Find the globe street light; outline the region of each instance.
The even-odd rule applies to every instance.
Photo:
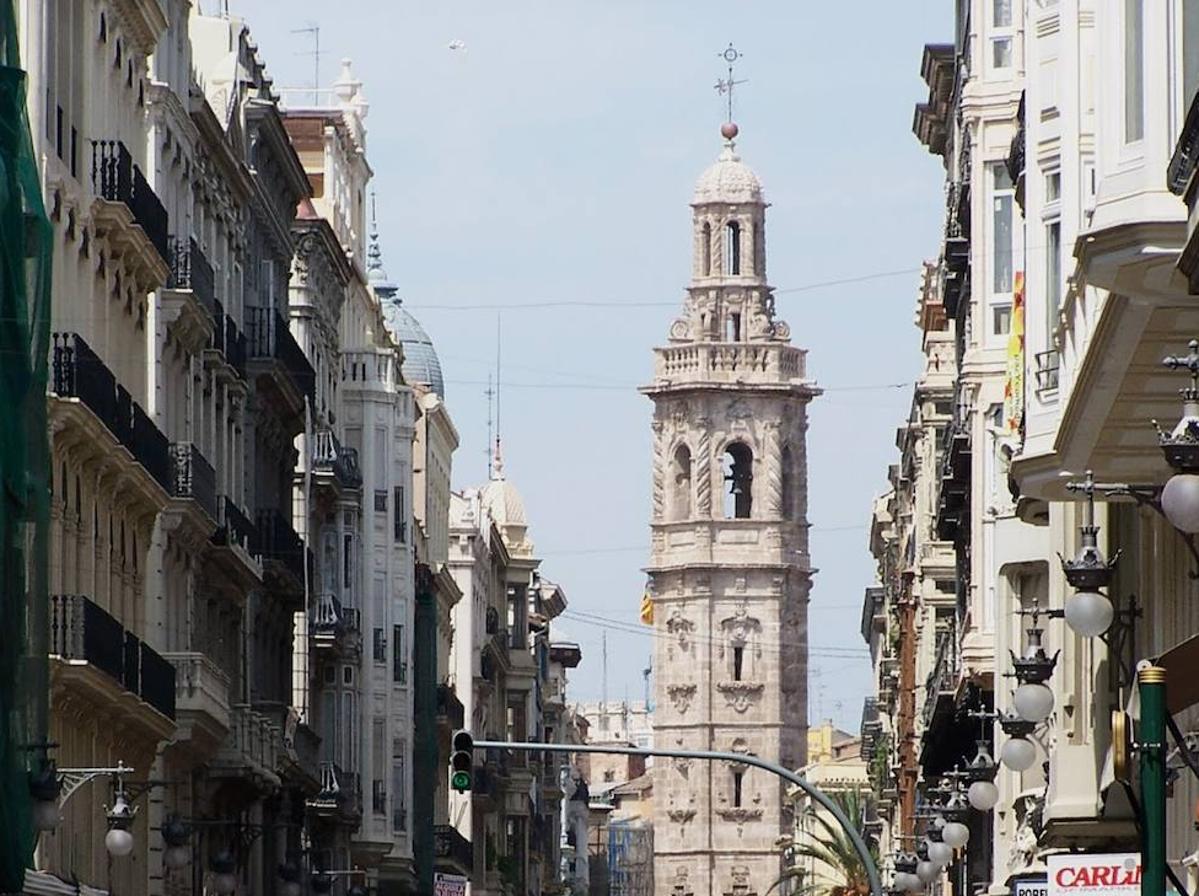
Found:
[[[236,870],[237,864],[234,855],[227,849],[223,849],[212,858],[210,865],[213,875],[213,890],[221,896],[227,896],[236,890],[237,883]]]
[[[1165,485],[1160,496],[1161,510],[1175,528],[1189,535],[1199,534],[1199,340],[1190,340],[1187,356],[1171,356],[1163,359],[1163,364],[1170,369],[1184,368],[1190,373],[1191,385],[1180,390],[1183,401],[1182,417],[1168,435],[1158,427],[1159,441],[1167,462],[1176,473]]]
[[[114,792],[114,806],[105,812],[109,829],[105,837],[105,846],[110,856],[118,858],[130,855],[134,847],[134,838],[130,830],[135,819],[137,810],[131,805],[124,787],[122,779],[118,777]]]
[[[1083,509],[1083,521],[1080,527],[1080,548],[1072,560],[1061,559],[1063,572],[1070,586],[1078,590],[1066,600],[1063,614],[1068,626],[1081,637],[1096,637],[1106,632],[1114,620],[1114,611],[1110,599],[1098,589],[1110,587],[1119,554],[1109,562],[1098,547],[1098,527],[1095,523],[1094,504],[1095,483],[1092,471],[1088,470],[1082,483],[1068,483],[1067,490],[1084,492],[1086,498]]]
[[[988,812],[997,804],[999,793],[994,781],[997,771],[997,766],[989,751],[985,740],[981,738],[977,742],[976,756],[966,768],[967,779],[970,783],[967,789],[967,799],[972,808],[981,812]]]
[[[191,859],[191,853],[188,844],[190,831],[186,824],[176,815],[172,814],[164,822],[161,832],[165,847],[163,855],[163,862],[168,869],[177,870],[187,865]]]

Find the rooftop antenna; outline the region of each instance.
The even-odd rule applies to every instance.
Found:
[[[650,680],[652,672],[652,655],[649,660],[649,665],[643,669],[644,689],[644,696],[645,708],[647,715],[651,710]]]
[[[727,64],[727,78],[718,80],[714,86],[719,95],[726,97],[727,105],[727,114],[726,123],[731,124],[733,120],[734,92],[737,85],[748,83],[746,79],[738,80],[734,79],[734,64],[743,56],[731,43],[720,55]]]
[[[497,310],[496,319],[496,362],[494,392],[495,412],[494,452],[492,478],[500,478],[502,471],[500,464],[501,426],[501,353],[502,349],[501,312]]]
[[[299,51],[294,55],[311,56],[313,60],[313,79],[312,88],[314,105],[319,105],[320,71],[320,61],[322,54],[320,47],[320,27],[318,23],[309,22],[305,28],[292,29],[291,34],[311,34],[313,41],[313,49],[309,51]]]
[[[601,714],[606,714],[607,710],[608,692],[607,693],[608,674],[607,639],[605,630],[602,634],[602,681],[601,704]]]
[[[488,377],[487,388],[483,391],[488,403],[487,418],[487,440],[484,450],[484,454],[487,460],[487,476],[490,477],[492,472],[491,465],[492,461],[494,430],[494,400],[496,396],[496,391],[493,384],[493,374],[489,372]]]

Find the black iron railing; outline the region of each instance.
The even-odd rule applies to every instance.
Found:
[[[469,874],[473,866],[473,847],[471,841],[466,838],[452,825],[440,824],[434,826],[434,843],[436,859],[452,863],[459,869]]]
[[[68,660],[82,660],[102,671],[120,685],[169,718],[175,719],[175,669],[173,665],[130,632],[102,608],[83,595],[52,595],[51,600],[51,624],[50,653]]]
[[[286,370],[300,392],[312,401],[315,391],[315,372],[301,348],[292,335],[284,318],[275,310],[268,308],[247,308],[247,326],[250,358],[275,360]]]
[[[75,333],[59,332],[53,334],[52,389],[59,396],[77,398],[96,415],[104,425],[162,487],[169,492],[172,486],[171,466],[168,440],[81,336]]]
[[[362,477],[358,462],[358,454],[355,449],[342,446],[333,430],[322,430],[315,433],[312,460],[314,470],[332,472],[342,486],[348,488],[359,488],[362,483]]]
[[[213,536],[214,543],[230,546],[238,546],[249,553],[255,549],[258,538],[257,530],[254,524],[231,498],[221,494],[218,498],[218,522],[221,526]]]
[[[303,543],[286,516],[276,509],[258,510],[256,519],[257,529],[257,541],[252,551],[266,559],[278,562],[284,566],[298,578],[303,580],[306,558],[306,554]]]
[[[170,253],[170,274],[167,285],[169,289],[189,290],[214,319],[216,318],[215,278],[212,266],[194,238],[171,237],[168,242]]]
[[[215,472],[212,466],[204,457],[197,446],[190,443],[174,443],[170,447],[173,470],[173,482],[172,495],[179,498],[189,498],[197,502],[204,511],[214,520],[219,519]]]
[[[452,728],[457,729],[464,727],[464,708],[453,687],[446,683],[438,684],[436,698],[436,713],[438,717],[444,718]]]
[[[168,215],[161,202],[148,183],[123,142],[116,140],[94,140],[92,144],[92,185],[96,194],[106,200],[126,204],[135,222],[141,227],[163,260],[169,263],[170,257],[168,242]]]

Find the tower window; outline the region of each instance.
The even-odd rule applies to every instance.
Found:
[[[741,314],[733,312],[728,315],[726,322],[726,341],[733,342],[737,342],[741,341]]]
[[[702,271],[704,276],[711,276],[712,250],[712,229],[710,223],[704,223],[702,230],[702,241],[701,254],[702,260]]]
[[[740,808],[742,805],[743,779],[744,771],[737,770],[732,772],[733,784],[733,808]]]
[[[725,226],[725,250],[724,254],[727,264],[727,273],[734,275],[740,275],[741,268],[740,223],[731,219]]]
[[[734,681],[741,681],[743,674],[744,646],[735,646],[733,649],[733,677]]]
[[[764,256],[761,243],[761,226],[756,223],[752,225],[751,236],[752,249],[751,268],[750,273],[761,276],[763,272],[764,263]]]
[[[690,451],[686,445],[680,445],[676,450],[673,458],[671,484],[670,519],[675,520],[681,520],[689,518],[691,514],[692,478],[692,461]]]
[[[734,442],[729,445],[724,455],[724,479],[729,485],[724,504],[725,517],[744,519],[751,517],[752,493],[752,452],[744,443]]]

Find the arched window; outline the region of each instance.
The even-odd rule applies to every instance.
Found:
[[[793,453],[789,445],[783,445],[781,457],[781,515],[783,519],[790,520],[796,518],[795,495],[794,468]]]
[[[752,468],[753,458],[751,450],[742,442],[732,442],[726,450],[724,457],[724,481],[729,484],[724,501],[724,518],[746,519],[751,517],[752,497],[752,483],[753,477]]]
[[[711,276],[712,250],[712,229],[710,223],[705,222],[702,229],[702,245],[701,249],[702,265],[702,271],[704,276]]]
[[[692,463],[691,454],[687,445],[678,445],[673,457],[670,484],[671,494],[669,519],[676,520],[683,520],[691,517],[692,483]]]
[[[738,769],[732,772],[733,808],[740,808],[742,805],[743,791],[743,780],[744,772]]]
[[[726,273],[733,275],[740,275],[741,268],[740,224],[735,220],[729,220],[725,227],[725,237],[724,256],[726,263]]]
[[[732,342],[737,342],[741,341],[741,315],[737,312],[730,312],[725,320],[725,341]]]
[[[761,244],[761,226],[756,223],[752,225],[751,240],[752,248],[751,269],[750,273],[759,276],[763,276],[764,260],[764,255]]]

